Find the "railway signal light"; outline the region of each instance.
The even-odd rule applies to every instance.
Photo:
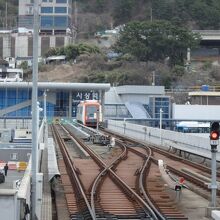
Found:
[[[219,143],[219,122],[213,122],[212,124],[211,122],[210,131],[210,144],[212,148],[212,149],[216,149],[216,148]]]
[[[212,140],[218,140],[219,138],[219,133],[215,131],[213,131],[212,133],[211,131],[210,138]]]

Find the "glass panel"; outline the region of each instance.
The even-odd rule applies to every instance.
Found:
[[[41,7],[41,13],[53,13],[53,7]]]
[[[67,8],[65,7],[55,7],[55,13],[67,13]]]
[[[67,3],[67,0],[56,0],[56,3]]]
[[[65,27],[63,28],[67,27],[67,17],[63,16],[57,16],[59,17],[55,17],[54,20],[54,26],[57,27]]]
[[[41,27],[45,27],[46,28],[54,26],[53,25],[53,17],[51,16],[41,16]]]

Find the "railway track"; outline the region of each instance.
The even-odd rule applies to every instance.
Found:
[[[86,196],[83,188],[78,177],[77,170],[73,162],[64,142],[55,126],[52,126],[52,132],[55,139],[60,148],[63,158],[58,161],[58,165],[60,170],[62,183],[64,187],[64,191],[71,220],[76,219],[96,219],[89,203],[87,196]]]
[[[61,127],[67,134],[68,138],[76,140],[80,145],[90,156],[96,164],[96,168],[88,167],[93,173],[92,177],[94,178],[90,187],[86,186],[85,181],[82,177],[83,166],[76,167],[69,154],[64,142],[60,136],[58,130],[53,126],[54,135],[58,141],[65,159],[64,158],[67,172],[70,176],[70,181],[74,190],[74,201],[78,201],[75,204],[76,210],[69,211],[71,216],[76,216],[76,213],[81,213],[87,219],[165,219],[188,219],[178,211],[174,204],[167,206],[168,202],[173,203],[163,189],[163,185],[160,185],[157,192],[157,203],[153,198],[153,188],[148,186],[148,174],[151,173],[150,178],[156,181],[155,172],[151,172],[152,168],[151,161],[152,154],[150,148],[136,150],[121,142],[120,144],[121,152],[115,159],[107,163],[81,140],[76,137],[67,127]],[[72,194],[66,196],[67,201],[71,198]],[[71,208],[73,202],[67,202]]]
[[[176,178],[180,177],[184,177],[185,181],[185,185],[188,185],[188,188],[194,191],[202,196],[207,199],[210,199],[210,193],[211,189],[208,188],[208,185],[211,181],[211,169],[208,167],[203,165],[186,159],[182,157],[176,155],[171,152],[161,149],[152,145],[148,147],[152,148],[153,154],[152,160],[153,160],[155,164],[158,164],[158,160],[163,160],[166,165],[166,167],[170,172],[176,176]],[[121,141],[123,141],[128,144],[132,146],[138,145],[137,141],[128,138],[114,133],[106,130],[102,132],[104,132],[108,134],[113,136]],[[218,179],[216,180],[220,181],[220,172],[218,171],[217,170],[217,175]],[[220,199],[220,192],[218,189],[217,194]],[[145,144],[141,143],[142,144],[138,144],[144,148]],[[202,190],[198,190],[195,188],[198,188]]]

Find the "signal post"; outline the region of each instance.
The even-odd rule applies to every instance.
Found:
[[[212,122],[210,128],[210,136],[211,154],[212,154],[211,161],[212,179],[210,187],[212,191],[211,202],[211,208],[217,207],[216,206],[216,194],[218,186],[217,187],[216,174],[216,159],[217,147],[219,143],[219,122]]]

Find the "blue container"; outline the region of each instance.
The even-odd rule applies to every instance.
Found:
[[[209,91],[209,85],[202,85],[201,88],[202,91]]]

